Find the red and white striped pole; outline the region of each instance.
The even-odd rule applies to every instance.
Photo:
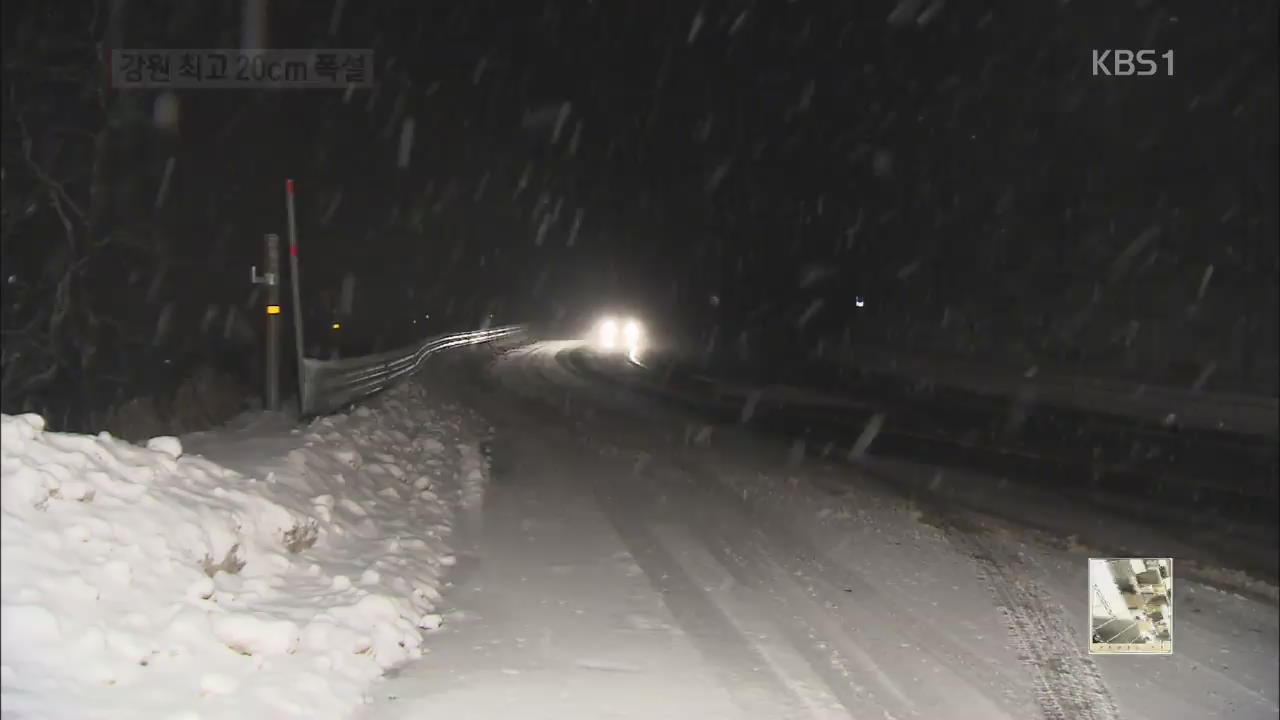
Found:
[[[303,316],[301,311],[300,294],[299,255],[295,208],[295,185],[293,179],[286,179],[286,196],[293,305],[293,309],[298,377],[299,413],[304,415],[307,409],[306,396],[306,384],[304,360]]]

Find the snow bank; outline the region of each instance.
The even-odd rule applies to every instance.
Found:
[[[349,414],[316,420],[303,433],[283,434],[281,452],[252,459],[259,472],[239,473],[198,456],[185,455],[177,437],[154,438],[144,448],[110,437],[47,432],[39,415],[2,416],[2,554],[0,558],[0,686],[7,718],[220,718],[343,717],[362,701],[365,688],[387,669],[421,655],[424,628],[437,628],[440,575],[453,561],[447,542],[455,509],[479,499],[488,468],[459,415],[427,408],[417,384],[407,384]]]

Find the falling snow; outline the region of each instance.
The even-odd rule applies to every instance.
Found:
[[[399,141],[399,145],[397,165],[401,168],[408,168],[410,163],[414,137],[415,122],[413,118],[406,118],[402,124]]]

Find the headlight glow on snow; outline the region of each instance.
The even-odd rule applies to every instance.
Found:
[[[597,324],[594,334],[595,344],[600,351],[607,352],[624,352],[629,358],[638,359],[643,345],[644,331],[642,324],[636,318],[623,318],[605,317]]]

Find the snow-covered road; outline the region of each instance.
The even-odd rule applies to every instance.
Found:
[[[633,394],[575,342],[541,342],[503,351],[472,349],[443,358],[422,375],[352,409],[296,427],[283,416],[251,415],[216,431],[134,445],[110,437],[50,433],[37,416],[3,417],[3,539],[0,686],[4,718],[425,718],[823,718],[1027,720],[1274,718],[1278,715],[1276,594],[1242,582],[1249,598],[1205,586],[1212,567],[1178,577],[1173,656],[1088,656],[1087,544],[1126,535],[1151,552],[1179,557],[1198,539],[1142,531],[1117,512],[1086,526],[1081,506],[1015,483],[868,454],[852,464],[817,458],[792,438],[753,433],[739,423],[711,426],[653,396]],[[584,373],[584,357],[606,371]]]
[[[541,343],[505,354],[468,391],[495,428],[489,497],[458,537],[461,560],[444,601],[454,608],[424,657],[375,688],[375,701],[361,717],[582,718],[1156,718],[1275,717],[1277,617],[1274,608],[1186,583],[1174,657],[1092,658],[1086,654],[1086,553],[1038,543],[1035,535],[975,518],[939,517],[931,507],[914,505],[852,467],[798,458],[790,446],[728,428],[703,428],[679,414],[577,377],[563,360],[573,343]]]

